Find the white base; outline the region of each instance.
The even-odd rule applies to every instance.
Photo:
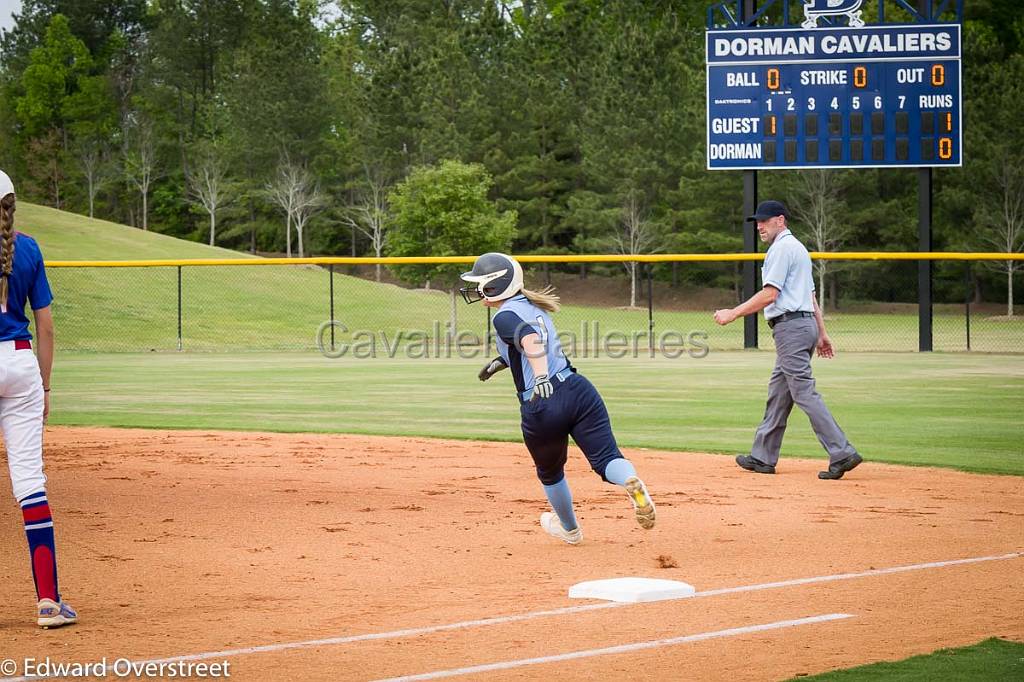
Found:
[[[572,586],[569,591],[569,598],[587,598],[629,603],[688,598],[693,596],[696,591],[693,586],[683,582],[670,580],[630,577],[588,581],[579,583]]]

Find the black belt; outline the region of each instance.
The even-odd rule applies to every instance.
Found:
[[[793,319],[802,318],[810,318],[814,317],[814,313],[803,311],[797,311],[793,312],[788,312],[776,317],[766,320],[770,328],[774,328],[776,324]]]

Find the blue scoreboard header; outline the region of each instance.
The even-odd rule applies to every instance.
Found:
[[[961,39],[959,23],[846,27],[710,30],[706,34],[707,82],[707,169],[748,169],[961,166]]]

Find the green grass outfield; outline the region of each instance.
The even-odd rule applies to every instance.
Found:
[[[329,359],[313,354],[273,353],[205,354],[174,353],[120,354],[63,353],[58,356],[53,383],[51,424],[409,435],[520,441],[518,407],[507,371],[482,385],[475,376],[484,359]],[[934,465],[987,473],[1024,474],[1024,357],[956,354],[864,354],[846,354],[814,364],[819,388],[849,437],[869,460],[914,465]],[[576,365],[594,382],[608,403],[618,440],[624,446],[731,453],[747,451],[755,428],[763,414],[766,384],[774,359],[773,353],[761,352],[713,352],[704,359],[578,359]],[[784,456],[824,457],[804,414],[794,409],[783,450]]]
[[[793,678],[790,682],[867,682],[878,680],[889,682],[924,682],[962,680],[976,680],[980,682],[1015,682],[1024,679],[1024,644],[1000,639],[992,638],[972,646],[955,649],[943,649],[931,654],[914,657],[897,662],[872,664],[814,676]]]

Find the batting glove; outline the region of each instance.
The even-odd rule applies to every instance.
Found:
[[[490,361],[478,374],[479,381],[486,381],[492,376],[508,367],[504,360],[500,356]]]
[[[540,375],[536,378],[533,395],[531,401],[535,400],[538,398],[545,399],[550,398],[554,391],[554,388],[546,374],[544,375]]]

